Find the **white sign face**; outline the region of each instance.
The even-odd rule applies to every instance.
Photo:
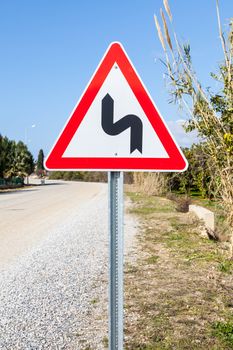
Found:
[[[89,109],[86,114],[79,127],[65,151],[62,157],[97,157],[106,158],[110,157],[131,158],[167,158],[168,155],[151,124],[140,105],[116,62],[112,68]],[[101,121],[102,115],[102,101],[108,93],[114,101],[113,123],[115,123],[119,120],[128,115],[134,115],[140,118],[143,126],[142,131],[142,153],[136,149],[131,153],[130,143],[131,137],[131,129],[129,128],[122,132],[113,136],[106,133],[102,127]]]

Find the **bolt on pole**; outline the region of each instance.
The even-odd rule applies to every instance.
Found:
[[[123,172],[115,171],[109,173],[108,177],[109,187],[109,227],[110,251],[109,288],[109,350],[123,350]]]

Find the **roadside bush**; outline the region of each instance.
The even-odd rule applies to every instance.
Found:
[[[188,197],[180,197],[175,200],[176,202],[176,210],[179,212],[185,213],[189,211],[189,206],[191,202],[191,199]]]
[[[176,201],[177,197],[174,193],[170,192],[169,191],[166,195],[166,198],[173,201]]]
[[[108,177],[107,172],[97,171],[90,172],[86,171],[53,171],[49,173],[49,179],[54,180],[56,180],[75,181],[98,182],[106,182],[108,181]],[[128,184],[133,183],[133,173],[129,172],[125,172],[124,175],[124,183]]]
[[[84,172],[78,171],[53,171],[49,173],[49,179],[54,180],[76,181],[98,182],[106,182],[107,180],[107,173],[105,172],[92,172],[82,171]]]
[[[185,213],[189,211],[189,206],[191,203],[191,198],[190,198],[186,196],[178,196],[173,193],[169,192],[168,194],[167,192],[166,198],[170,200],[175,202],[176,204],[176,209],[178,212],[182,212]]]
[[[49,179],[56,180],[74,181],[83,180],[84,175],[83,174],[82,172],[78,172],[60,171],[53,171],[49,173]]]

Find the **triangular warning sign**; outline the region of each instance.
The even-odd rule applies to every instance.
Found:
[[[55,144],[45,162],[45,167],[49,170],[122,170],[129,171],[133,170],[150,171],[184,171],[187,166],[187,161],[170,133],[136,71],[120,43],[112,43],[108,49],[96,71]]]

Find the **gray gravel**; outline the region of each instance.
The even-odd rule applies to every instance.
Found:
[[[107,286],[108,268],[107,197],[107,187],[103,186],[101,193],[91,200],[75,214],[71,213],[69,219],[61,224],[58,229],[51,230],[45,239],[41,241],[38,245],[12,263],[1,271],[0,280],[0,349],[5,350],[70,349],[104,349],[104,339],[107,335],[108,322],[107,309],[107,303],[108,291]],[[132,246],[135,230],[135,224],[131,217],[126,226],[127,247]]]

